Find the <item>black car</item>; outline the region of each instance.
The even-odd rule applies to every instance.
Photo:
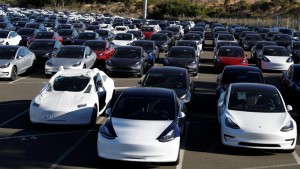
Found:
[[[286,99],[289,100],[294,100],[299,98],[300,94],[300,64],[292,64],[287,71],[284,71],[280,79],[280,86],[281,92]]]
[[[263,39],[260,34],[248,34],[242,39],[241,40],[241,45],[246,52],[246,50],[250,51],[254,45],[255,45],[257,41],[262,41]]]
[[[14,31],[16,29],[10,22],[4,23],[6,22],[0,22],[0,29],[7,30],[9,30]]]
[[[163,67],[154,67],[148,70],[148,71],[142,81],[139,81],[141,87],[154,87],[165,88],[174,90],[177,95],[177,97],[185,103],[185,106],[187,110],[187,116],[190,117],[191,109],[191,105],[193,97],[195,91],[195,87],[193,79],[190,77],[186,69],[185,68],[173,67],[165,66]]]
[[[257,33],[261,35],[264,40],[268,32],[270,32],[270,29],[268,28],[259,28],[257,32]]]
[[[73,44],[76,45],[82,45],[84,44],[86,40],[103,40],[99,35],[97,32],[83,32],[79,33],[77,37],[73,40]]]
[[[243,27],[237,27],[234,29],[234,33],[233,33],[236,39],[238,39],[238,38],[242,33],[244,31],[248,31],[248,29]]]
[[[237,39],[239,44],[242,45],[242,42],[246,35],[253,34],[258,34],[256,32],[250,31],[243,31],[238,38],[239,39]]]
[[[171,39],[171,43],[173,47],[174,46],[176,41],[174,35],[172,31],[164,30],[157,32],[159,33],[163,33],[167,34],[169,39]]]
[[[73,40],[78,36],[78,31],[77,33],[76,29],[60,29],[57,31],[60,36],[61,36],[63,40],[62,42],[64,45],[68,45],[72,44]]]
[[[32,28],[39,29],[41,31],[47,31],[46,27],[41,23],[26,23],[25,27],[23,28]]]
[[[174,46],[170,48],[169,52],[163,62],[163,65],[166,66],[171,66],[182,67],[187,69],[189,73],[191,73],[195,76],[197,76],[198,71],[199,59],[194,48],[193,47],[185,46]]]
[[[169,39],[167,34],[163,33],[155,33],[151,35],[150,40],[155,42],[156,45],[162,53],[163,51],[167,52],[168,51],[171,46],[172,48],[172,43],[171,39]]]
[[[300,59],[300,41],[292,41],[292,43],[287,47],[290,52],[291,54],[292,52],[292,57],[294,61],[294,63],[299,63]]]
[[[269,31],[265,37],[266,40],[269,41],[273,41],[273,36],[276,34],[281,34],[283,33],[279,32],[270,31],[270,33]]]
[[[292,41],[291,37],[289,36],[291,35],[285,34],[275,34],[272,39],[273,41],[277,43],[277,45],[286,47],[290,45]]]
[[[33,37],[39,32],[41,31],[39,29],[31,28],[20,28],[17,32],[22,38],[22,39],[19,44],[19,45],[26,46],[27,46],[27,41]]]
[[[146,38],[143,32],[139,30],[131,30],[133,31],[128,31],[125,33],[132,33],[137,40],[145,40]]]
[[[109,30],[94,30],[94,32],[97,32],[102,39],[107,40],[110,42],[112,42],[112,40],[113,40],[115,35]]]
[[[61,29],[74,29],[73,25],[71,24],[59,24],[56,29],[56,31],[60,30]]]
[[[277,43],[272,41],[257,41],[255,45],[252,47],[251,52],[251,58],[250,60],[254,62],[255,64],[257,60],[257,58],[260,54],[264,46],[275,45],[277,45]]]
[[[38,39],[34,41],[33,41],[28,48],[31,51],[36,55],[36,59],[39,65],[44,65],[47,60],[52,57],[53,53],[54,55],[62,45],[58,40],[42,39]]]
[[[132,46],[138,46],[143,47],[144,51],[148,54],[148,62],[150,65],[148,66],[154,66],[155,62],[158,61],[159,57],[159,49],[154,42],[155,41],[147,40],[136,40],[131,43]]]
[[[175,39],[178,40],[182,38],[182,35],[179,28],[177,27],[167,27],[166,30],[168,31],[172,31]]]
[[[239,83],[243,82],[252,83],[266,83],[261,70],[257,67],[247,66],[226,66],[220,74],[218,75],[217,80],[216,99],[218,99],[221,94],[222,93],[226,91],[231,83]]]
[[[13,27],[14,26],[16,31],[17,31],[21,28],[24,28],[27,22],[25,21],[17,21],[13,23]]]
[[[43,24],[45,25],[43,26],[45,26],[47,31],[52,31],[56,30],[59,24],[58,22],[47,22]]]
[[[202,36],[196,33],[189,33],[185,34],[182,38],[182,40],[193,40],[197,42],[199,47],[200,47],[203,41],[203,38],[201,37]],[[202,51],[202,46],[201,49]]]
[[[74,23],[73,26],[76,30],[78,32],[82,32],[86,29],[86,25],[83,23]]]
[[[148,59],[148,55],[141,46],[121,46],[117,48],[116,47],[113,57],[107,61],[106,67],[107,73],[129,74],[137,75],[141,78],[143,74],[149,63],[148,62],[147,57]]]
[[[92,32],[98,30],[100,30],[102,28],[98,25],[89,25],[89,27],[88,25],[84,31],[87,32]]]
[[[189,46],[194,48],[198,57],[200,57],[200,53],[201,53],[199,46],[198,46],[196,41],[190,40],[179,40],[178,42],[177,40],[176,46]]]

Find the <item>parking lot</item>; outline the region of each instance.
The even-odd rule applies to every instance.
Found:
[[[182,142],[180,157],[180,163],[176,166],[158,163],[139,163],[112,161],[98,159],[96,145],[98,130],[99,126],[104,123],[107,118],[106,116],[99,117],[97,122],[98,124],[95,128],[55,126],[34,126],[30,124],[28,112],[31,99],[40,91],[44,83],[48,81],[42,69],[33,74],[27,74],[18,76],[17,80],[12,82],[3,80],[0,81],[0,148],[0,168],[32,168],[36,169],[41,168],[57,169],[72,168],[160,168],[192,169],[194,168],[211,169],[237,169],[260,168],[273,168],[296,169],[300,168],[300,149],[298,140],[296,150],[292,153],[287,153],[279,151],[268,151],[234,148],[230,148],[221,146],[218,140],[218,130],[215,93],[217,75],[214,71],[213,66],[213,59],[212,46],[207,44],[201,56],[200,67],[198,76],[194,77],[196,91],[192,105],[192,112],[191,119],[186,124],[186,130],[185,137]],[[117,94],[129,87],[133,87],[138,86],[139,77],[118,76],[113,77],[117,90]],[[279,78],[283,72],[264,72],[264,76],[269,83],[278,86]],[[300,108],[297,104],[292,104],[293,108],[292,115],[299,127],[300,118],[299,114]],[[154,66],[163,66],[160,62]],[[249,58],[251,52],[246,52]],[[165,54],[161,53],[161,59]],[[207,41],[208,44],[212,42]]]

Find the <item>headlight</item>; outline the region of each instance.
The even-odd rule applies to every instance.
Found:
[[[34,107],[40,107],[38,106],[40,105],[35,102],[33,102],[32,105]]]
[[[76,106],[79,108],[86,107],[88,105],[86,104],[81,104]]]
[[[225,125],[230,128],[235,129],[239,129],[241,128],[228,117],[226,117],[225,121]]]
[[[112,61],[110,60],[108,60],[107,63],[108,66],[113,66],[114,65]]]
[[[104,54],[105,53],[102,53],[98,54],[98,56],[103,56]]]
[[[139,65],[141,63],[139,61],[135,63],[135,65]]]
[[[10,66],[10,63],[7,63],[1,66],[0,67],[1,68],[6,68]]]
[[[196,63],[196,61],[194,61],[189,64],[191,65],[195,65]]]
[[[161,136],[157,139],[161,142],[167,142],[173,140],[174,140],[175,136],[175,132],[174,129],[170,131],[165,135]]]
[[[74,67],[80,66],[81,65],[81,61],[78,62],[72,65]]]
[[[102,125],[99,130],[100,134],[104,137],[108,139],[114,139],[116,136],[110,132],[106,125]]]
[[[53,66],[53,64],[50,60],[46,62],[46,65],[51,66]]]
[[[287,132],[293,130],[294,126],[292,121],[291,120],[283,127],[282,127],[280,131],[285,132]]]
[[[286,62],[288,63],[293,62],[293,59],[290,57],[289,57]]]
[[[242,64],[246,64],[247,60],[248,59],[244,59],[241,63]]]

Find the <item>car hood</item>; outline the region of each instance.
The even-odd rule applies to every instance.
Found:
[[[38,107],[46,109],[51,109],[66,108],[77,109],[79,104],[86,104],[91,97],[91,93],[78,92],[58,91],[54,91],[50,92],[43,92],[40,94],[35,98],[35,102],[41,105]]]
[[[228,112],[229,118],[230,118],[235,121],[235,122],[242,130],[259,132],[260,131],[280,131],[280,129],[284,126],[285,126],[289,119],[291,119],[289,115],[286,114],[288,113],[282,112],[284,113],[260,112],[255,112],[237,111],[229,110]]]
[[[178,58],[168,57],[166,58],[170,65],[188,65],[192,63],[192,62],[196,60],[195,58]]]
[[[81,61],[82,61],[82,59],[78,59],[74,58],[71,59],[67,58],[51,58],[51,60],[52,64],[58,67],[61,66],[71,66]]]
[[[162,133],[173,121],[172,120],[154,121],[140,120],[136,120],[117,118],[112,118],[112,123],[117,136],[121,139],[134,140],[145,141],[149,141],[157,139]]]
[[[270,60],[270,62],[274,63],[278,63],[283,64],[281,63],[286,63],[287,59],[290,57],[288,56],[264,56]]]
[[[131,66],[138,62],[140,59],[138,58],[111,58],[110,60],[114,65],[115,66]]]
[[[31,50],[33,49],[29,50],[32,52],[37,56],[43,55],[47,53],[52,52],[52,50]]]
[[[241,64],[241,63],[244,59],[244,57],[226,57],[218,56],[218,57],[222,63],[227,65],[228,63],[228,65],[231,64]]]

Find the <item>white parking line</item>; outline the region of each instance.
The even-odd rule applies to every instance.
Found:
[[[286,167],[297,166],[300,164],[293,163],[292,164],[288,164],[276,165],[265,166],[257,167],[245,168],[241,168],[244,169],[262,169],[275,168]]]
[[[295,150],[292,154],[295,159],[298,165],[299,163],[300,165],[300,159],[296,151]]]
[[[28,109],[24,111],[10,119],[6,121],[1,124],[0,123],[0,128],[5,125],[9,123],[19,117],[23,115],[28,112],[29,109]]]
[[[182,169],[183,162],[184,156],[185,151],[186,147],[187,140],[189,127],[190,123],[190,121],[187,121],[186,124],[185,129],[185,133],[186,131],[182,146],[180,150],[180,157],[178,165],[177,164],[176,169]]]
[[[49,169],[54,169],[69,155],[74,149],[78,147],[81,142],[85,140],[84,139],[88,138],[86,137],[94,130],[90,130],[82,136],[75,144],[71,147],[59,158],[53,163]],[[102,123],[101,121],[105,119],[105,118],[100,117],[103,118],[98,122]]]
[[[24,79],[28,77],[29,76],[31,76],[29,75],[24,77],[23,77],[19,79],[17,79],[7,84],[12,84],[16,82]],[[44,71],[39,71],[33,74],[30,74],[33,75],[38,74]]]

